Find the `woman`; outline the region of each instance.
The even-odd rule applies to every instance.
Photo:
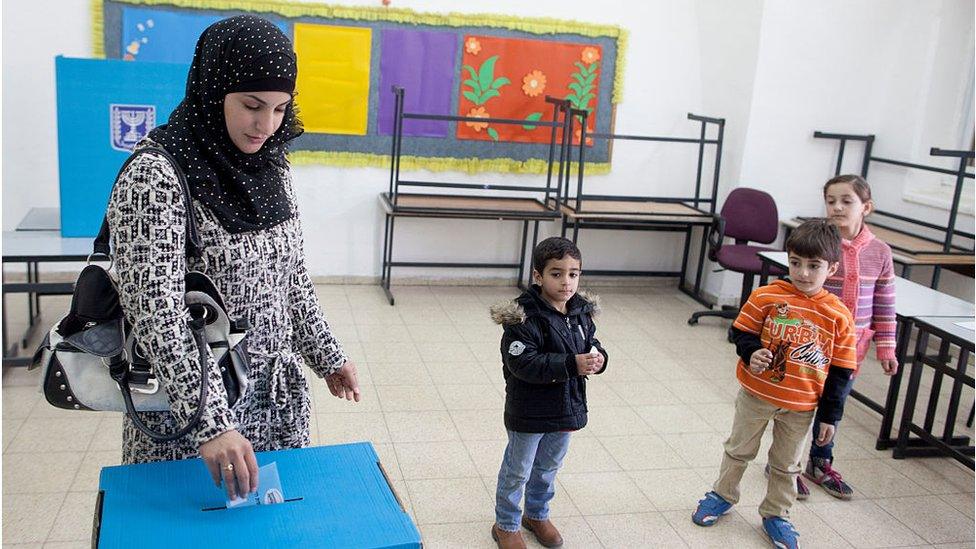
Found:
[[[149,427],[171,432],[185,425],[196,412],[202,371],[183,305],[184,272],[197,269],[211,277],[223,295],[230,317],[247,319],[251,389],[230,408],[218,369],[210,358],[207,408],[196,430],[172,443],[156,443],[125,420],[123,434],[123,463],[203,457],[216,485],[223,479],[230,498],[245,490],[257,490],[257,466],[254,451],[301,447],[309,445],[310,396],[301,361],[326,380],[333,396],[360,401],[356,370],[331,332],[319,306],[304,260],[302,234],[285,153],[287,143],[303,132],[292,100],[298,65],[290,41],[275,25],[254,16],[238,16],[215,23],[203,32],[197,44],[187,82],[186,95],[165,125],[152,130],[138,147],[162,147],[174,156],[185,175],[192,195],[192,208],[188,211],[174,166],[159,154],[142,154],[127,167],[113,190],[108,212],[123,311],[157,376],[166,386],[172,412],[144,414]],[[202,261],[184,257],[186,215],[195,215],[204,250]]]

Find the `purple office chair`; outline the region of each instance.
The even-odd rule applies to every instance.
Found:
[[[688,320],[689,325],[696,325],[701,317],[712,316],[730,319],[736,318],[740,307],[748,298],[753,288],[755,276],[761,274],[761,262],[757,254],[761,251],[779,251],[773,248],[748,245],[749,241],[767,244],[771,243],[777,238],[779,221],[777,209],[774,199],[767,193],[754,189],[740,187],[733,190],[726,199],[719,216],[713,222],[708,235],[708,257],[725,269],[743,274],[743,280],[739,306],[735,307],[724,306],[721,310],[696,311]],[[783,270],[771,265],[769,274],[779,276],[786,274]],[[724,236],[734,239],[734,244],[723,245]]]

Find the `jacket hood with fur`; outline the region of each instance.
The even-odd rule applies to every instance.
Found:
[[[555,314],[561,314],[556,311],[543,299],[538,286],[534,285],[516,299],[498,303],[490,307],[491,318],[498,325],[515,325],[524,323],[526,318],[531,314],[539,314],[546,309]],[[567,316],[588,313],[595,318],[601,312],[599,296],[584,290],[579,290],[567,303]]]

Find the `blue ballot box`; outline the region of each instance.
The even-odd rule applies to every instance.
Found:
[[[278,504],[226,509],[225,493],[214,485],[201,459],[108,467],[102,469],[93,532],[93,546],[105,549],[116,548],[226,547],[235,549],[284,547],[321,548],[329,547],[396,548],[418,548],[422,546],[419,532],[402,506],[370,443],[358,443],[256,453],[259,466],[276,461],[286,502]]]

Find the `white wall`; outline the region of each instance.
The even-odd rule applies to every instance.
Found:
[[[623,103],[617,108],[617,132],[695,136],[698,128],[685,118],[689,111],[728,119],[719,198],[739,184],[765,189],[777,199],[782,217],[821,212],[819,186],[833,172],[834,146],[811,137],[814,129],[878,134],[877,153],[929,163],[928,146],[956,147],[964,125],[958,112],[973,78],[962,66],[972,62],[973,5],[969,0],[869,0],[798,3],[784,0],[602,1],[596,10],[592,2],[546,0],[527,2],[520,0],[398,0],[394,6],[430,12],[514,13],[620,25],[630,30]],[[10,230],[31,206],[58,206],[53,61],[54,55],[90,56],[89,0],[3,2],[3,227]],[[385,169],[295,166],[294,176],[304,222],[309,264],[314,275],[369,277],[378,275],[383,221],[376,195],[388,184]],[[515,223],[432,220],[400,220],[397,235],[398,260],[513,261],[518,232]],[[652,146],[617,143],[611,175],[589,177],[593,192],[652,192],[657,195],[687,195],[694,181],[695,159],[692,149],[660,144]],[[679,240],[671,234],[584,232],[580,242],[589,268],[675,268],[680,260]],[[883,208],[941,220],[946,212],[903,202],[904,173],[888,184],[888,175],[872,167],[871,179]],[[509,276],[510,272],[421,270],[397,270],[401,276]],[[728,297],[738,296],[738,277],[713,275],[707,288]],[[419,174],[445,180],[511,181],[519,176],[446,174]],[[948,281],[972,299],[971,278],[967,283]],[[972,217],[964,217],[959,226],[972,229]],[[376,1],[337,2],[373,6]],[[555,234],[554,222],[543,233]]]
[[[896,0],[887,2],[833,0],[811,3],[768,1],[764,9],[757,71],[747,138],[742,159],[741,184],[763,189],[775,197],[782,217],[822,214],[821,185],[833,174],[837,143],[811,137],[815,129],[844,133],[877,134],[874,155],[940,166],[940,161],[927,155],[930,147],[959,148],[961,92],[972,79],[973,2],[961,0],[923,2]],[[901,197],[907,180],[920,177],[918,171],[872,164],[869,179],[879,208],[937,222],[946,222],[947,212],[904,202]],[[946,288],[971,300],[973,296],[972,280],[947,275]],[[851,144],[846,154],[845,171],[859,172],[861,148]],[[972,231],[972,216],[960,216],[958,227]]]

